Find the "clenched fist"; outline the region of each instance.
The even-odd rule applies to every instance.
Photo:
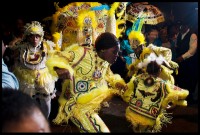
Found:
[[[69,70],[62,68],[54,67],[54,69],[57,73],[60,79],[68,79],[72,80],[72,76],[70,74]]]

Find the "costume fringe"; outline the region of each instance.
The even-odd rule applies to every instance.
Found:
[[[72,116],[78,119],[82,119],[81,118],[80,112],[81,114],[85,114],[86,113],[90,115],[95,112],[96,114],[101,108],[101,103],[106,100],[112,97],[112,95],[116,93],[116,91],[115,90],[111,90],[109,89],[101,94],[90,101],[86,103],[77,103],[76,98],[71,98],[68,100],[60,100],[58,101],[62,101],[59,107],[58,114],[54,120],[52,121],[56,124],[60,124],[64,122],[68,122],[68,121]],[[71,110],[69,109],[70,107],[71,109]]]
[[[151,119],[137,113],[132,112],[128,107],[126,110],[126,117],[129,122],[131,122],[134,128],[133,128],[135,132],[148,132],[154,133],[162,131],[161,130],[163,125],[170,124],[172,123],[172,116],[169,115],[172,113],[167,113],[165,109],[162,109],[160,113],[156,119],[156,120]],[[139,129],[136,131],[135,131],[136,127],[138,127],[139,125]],[[145,127],[149,127],[147,128],[145,130]]]
[[[170,124],[173,122],[171,121],[173,117],[168,114],[173,114],[171,113],[167,113],[166,110],[162,109],[160,115],[156,118],[156,122],[154,126],[152,131],[153,133],[157,132],[161,132],[161,129],[163,125],[167,126],[165,125]]]

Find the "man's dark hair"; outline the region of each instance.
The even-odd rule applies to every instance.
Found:
[[[44,113],[41,109],[40,107],[35,100],[32,99],[29,95],[22,92],[18,90],[14,90],[9,88],[6,88],[2,89],[2,102],[1,106],[2,106],[1,112],[2,122],[2,132],[4,128],[4,127],[9,126],[9,123],[16,123],[20,122],[20,121],[33,113],[33,110],[37,108],[38,109],[43,113],[44,117],[45,117]]]
[[[109,32],[105,32],[105,33],[100,34],[97,38],[95,42],[95,47],[97,52],[98,51],[103,50],[111,48],[120,44],[119,41],[119,39],[113,34]]]
[[[160,72],[161,66],[159,64],[158,65],[156,61],[151,61],[147,66],[147,73],[151,75],[158,75]]]

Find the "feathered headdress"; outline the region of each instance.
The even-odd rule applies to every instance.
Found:
[[[151,61],[155,61],[158,65],[164,64],[163,63],[165,60],[163,56],[162,55],[156,56],[155,53],[151,53],[147,58],[142,61],[143,62],[138,63],[137,67],[140,68],[147,67],[147,66]]]
[[[32,34],[37,34],[41,36],[41,42],[43,39],[44,33],[43,28],[40,23],[41,22],[35,21],[30,22],[32,23],[28,23],[23,27],[25,28],[23,40],[24,39],[28,38],[26,37]]]

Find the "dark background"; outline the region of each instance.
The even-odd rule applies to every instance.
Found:
[[[35,20],[39,21],[46,17],[50,16],[56,12],[56,10],[54,6],[54,2],[59,2],[59,7],[63,7],[69,3],[73,2],[74,1],[64,0],[1,0],[1,6],[0,10],[1,20],[6,21],[10,21],[12,22],[16,17],[21,16],[28,20],[29,21]],[[174,15],[174,21],[181,20],[186,20],[184,19],[190,20],[193,25],[198,25],[198,2],[149,2],[149,4],[151,4],[157,7],[162,11],[164,15],[166,20],[169,20],[171,13]],[[101,1],[100,1],[100,3],[106,3]],[[109,4],[114,2],[109,2],[107,1]],[[134,2],[138,2],[136,1],[131,1]]]

